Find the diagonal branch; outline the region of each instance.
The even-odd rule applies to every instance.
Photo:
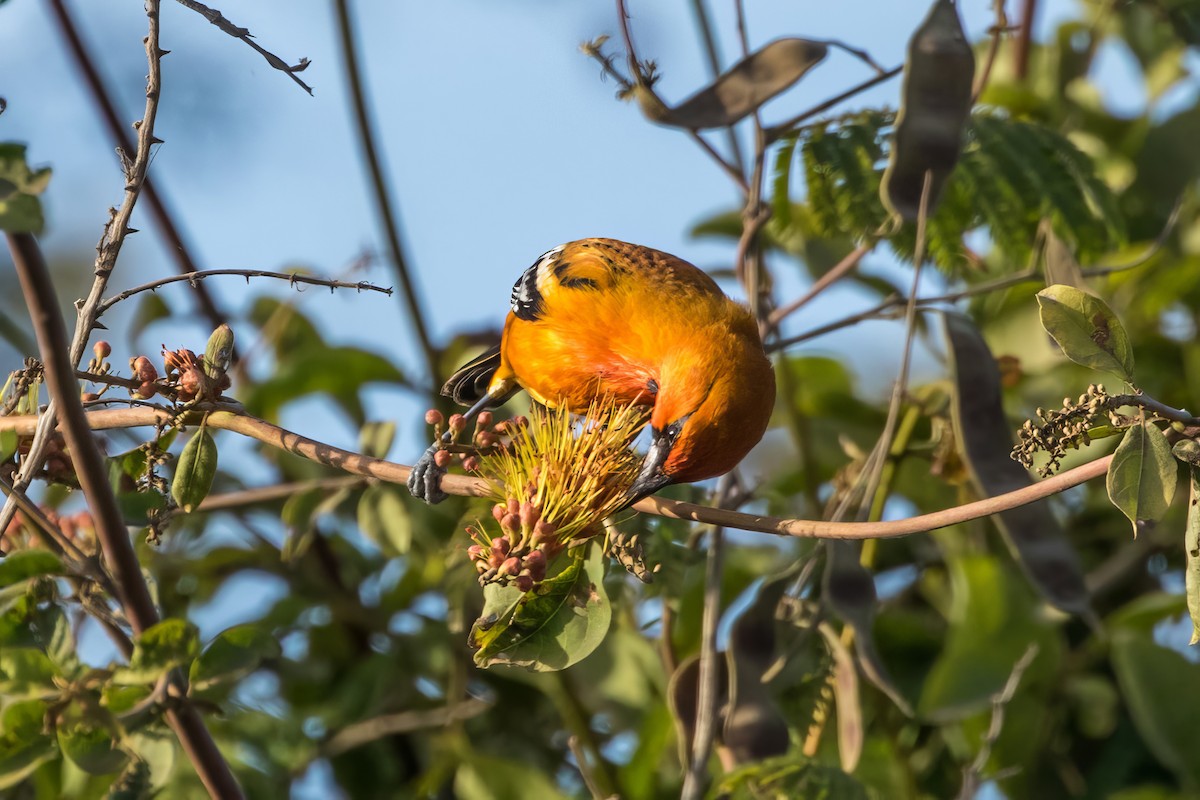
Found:
[[[107,469],[79,398],[73,363],[69,358],[67,334],[50,277],[36,241],[29,233],[10,233],[7,237],[13,260],[32,319],[44,366],[47,386],[62,415],[62,430],[74,467],[94,521],[96,534],[104,557],[113,575],[116,593],[135,635],[139,635],[160,620],[107,476]],[[167,712],[167,719],[212,797],[241,798],[242,793],[231,771],[194,708],[184,705]]]
[[[438,353],[431,340],[425,316],[401,241],[399,224],[388,189],[375,140],[358,61],[358,49],[347,0],[337,0],[336,5],[343,61],[354,107],[357,131],[370,179],[378,214],[383,225],[393,267],[396,272],[411,325],[420,345],[432,383],[438,386]]]
[[[308,59],[302,57],[296,65],[289,65],[282,59],[257,44],[249,30],[235,25],[219,11],[194,0],[176,0],[182,5],[198,13],[223,32],[242,41],[261,55],[270,66],[286,74],[311,96],[313,89],[296,75],[304,70],[311,64]]]

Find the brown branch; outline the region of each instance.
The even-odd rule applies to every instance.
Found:
[[[369,481],[361,477],[331,477],[304,481],[300,481],[207,496],[195,509],[200,512],[213,512],[287,499],[299,493],[313,489],[332,490],[347,488],[352,489],[368,485]],[[186,513],[176,508],[172,513],[177,514]]]
[[[258,45],[249,30],[235,25],[218,11],[194,0],[175,0],[182,5],[198,13],[219,29],[234,38],[242,41],[261,55],[270,66],[286,74],[311,96],[313,89],[295,74],[304,71],[311,63],[308,59],[302,57],[296,65],[289,65],[282,59]]]
[[[152,291],[169,284],[186,281],[194,288],[204,279],[215,276],[240,276],[245,278],[248,284],[251,277],[259,277],[286,280],[290,285],[303,284],[321,286],[330,288],[331,292],[336,289],[352,289],[358,291],[370,291],[383,293],[390,296],[393,292],[392,288],[378,286],[365,281],[349,282],[299,274],[260,270],[227,268],[200,271],[154,280],[121,292],[101,302],[99,306],[98,316],[104,313],[115,304],[145,291]]]
[[[159,618],[107,475],[107,468],[80,401],[68,344],[67,330],[58,308],[58,301],[38,244],[30,233],[11,233],[6,237],[34,326],[50,395],[60,408],[62,432],[94,522],[97,539],[114,578],[116,594],[136,637],[158,622]],[[190,705],[167,711],[167,719],[209,793],[216,798],[242,798],[242,793],[230,769],[195,710]],[[148,3],[153,41],[157,39],[157,8]]]
[[[827,100],[795,116],[784,122],[767,128],[765,133],[768,144],[772,143],[791,132],[794,128],[807,120],[824,112],[855,96],[900,74],[904,68],[902,64],[867,80],[834,97]]]
[[[994,0],[995,22],[989,30],[990,38],[987,52],[985,56],[983,66],[976,79],[972,92],[972,105],[977,103],[988,82],[998,54],[1003,34],[1010,30],[1005,5],[1005,0]]]
[[[691,4],[704,48],[710,76],[714,81],[721,75],[721,70],[717,44],[705,2],[705,0],[691,0]],[[732,163],[739,174],[745,174],[745,163],[734,126],[729,126],[725,128],[728,146],[732,156]]]
[[[769,316],[767,322],[772,327],[777,327],[783,319],[801,308],[832,285],[850,273],[859,264],[862,259],[874,246],[874,240],[870,243],[859,246],[845,257],[837,264],[816,280],[804,295],[784,306],[773,311]]]
[[[335,0],[341,44],[341,52],[355,115],[356,129],[370,180],[377,212],[383,225],[393,267],[398,279],[411,326],[417,338],[425,359],[427,371],[433,385],[440,385],[438,373],[439,357],[430,337],[422,305],[402,246],[399,223],[388,188],[375,140],[358,61],[358,49],[347,0]]]
[[[1013,492],[914,517],[883,522],[853,523],[781,518],[730,511],[658,497],[645,498],[631,507],[639,512],[757,532],[801,538],[859,540],[877,538],[895,538],[928,531],[985,517],[1051,496],[1105,474],[1111,459],[1111,454]],[[327,466],[392,483],[405,484],[412,467],[325,444],[258,419],[229,406],[200,405],[194,413],[209,412],[207,424],[211,428],[229,430]],[[168,411],[150,408],[123,408],[88,412],[86,417],[94,430],[155,426],[172,418]],[[441,490],[459,496],[492,497],[495,491],[484,479],[449,474],[442,479]],[[0,430],[14,430],[25,436],[34,431],[39,417],[27,416],[0,417]]]
[[[120,118],[108,91],[90,54],[85,45],[63,0],[50,0],[55,18],[98,109],[114,145],[126,153],[134,153],[134,145],[127,134],[126,126]],[[150,178],[146,177],[143,189],[150,213],[160,234],[165,240],[166,250],[176,262],[177,271],[184,274],[197,272],[196,264],[163,198]],[[225,317],[205,287],[195,285],[197,305],[213,327],[217,327],[225,321]]]
[[[1023,0],[1021,14],[1018,31],[1014,46],[1013,62],[1014,78],[1018,81],[1024,81],[1028,74],[1029,59],[1032,45],[1032,33],[1037,7],[1037,0]]]

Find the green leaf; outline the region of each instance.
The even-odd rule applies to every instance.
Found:
[[[187,443],[179,457],[171,487],[172,495],[177,505],[186,512],[191,512],[203,501],[210,491],[217,467],[218,455],[215,443],[203,423],[200,428]]]
[[[958,314],[945,313],[945,328],[954,381],[952,412],[955,435],[974,483],[984,496],[997,496],[1029,486],[1033,482],[1027,471],[1011,459],[1013,440],[1010,425],[1004,412],[1000,373],[991,350],[969,318]],[[1072,614],[1091,614],[1089,596],[1080,559],[1052,511],[1049,500],[1045,499],[1000,512],[992,517],[1026,574],[1042,596],[1057,608]]]
[[[10,698],[23,697],[46,697],[55,695],[57,691],[54,682],[58,672],[52,661],[42,651],[28,647],[2,647],[0,651],[0,694]]]
[[[1196,720],[1200,718],[1200,694],[1189,689],[1200,684],[1200,666],[1189,662],[1182,654],[1155,644],[1150,638],[1125,630],[1117,630],[1112,639],[1112,664],[1134,723],[1149,749],[1163,765],[1170,769],[1192,794],[1200,790],[1200,760],[1195,757],[1194,737]]]
[[[761,798],[821,798],[827,800],[867,800],[870,796],[864,786],[852,777],[838,769],[797,753],[769,759],[734,770],[722,776],[710,796],[727,797],[731,800],[757,800]]]
[[[559,800],[565,796],[550,776],[511,759],[470,753],[466,758],[456,761],[453,785],[453,796],[462,800],[495,800],[499,798],[535,798],[539,800]]]
[[[1176,461],[1172,455],[1170,444],[1163,432],[1151,423],[1145,422],[1130,427],[1115,451],[1107,476],[1106,483],[1110,501],[1128,517],[1133,526],[1134,537],[1144,527],[1161,519],[1168,509],[1175,492],[1177,479]]]
[[[49,551],[37,549],[27,549],[14,552],[0,559],[0,587],[10,586],[33,578],[48,575],[64,575],[64,568],[59,558]]]
[[[732,66],[711,84],[673,108],[667,107],[639,87],[635,92],[644,114],[656,123],[694,130],[717,128],[733,125],[794,84],[827,55],[827,46],[819,42],[798,38],[781,38],[769,43]]]
[[[29,700],[8,702],[0,715],[0,734],[10,741],[16,741],[24,739],[31,739],[43,735],[45,726],[45,716],[49,708],[49,704],[42,700]]]
[[[380,382],[408,385],[403,373],[384,356],[357,348],[321,346],[292,352],[281,352],[279,365],[271,376],[252,390],[245,400],[246,406],[258,415],[268,419],[275,419],[283,406],[292,400],[315,393],[326,393],[349,415],[356,425],[363,425],[365,418],[358,392],[365,383]]]
[[[385,554],[390,557],[407,553],[411,547],[413,535],[412,522],[404,500],[404,490],[392,484],[380,483],[368,487],[363,493],[357,507],[357,522],[363,534],[378,545]]]
[[[260,623],[247,623],[221,631],[191,665],[189,684],[192,692],[203,692],[213,687],[239,679],[254,671],[264,659],[275,659],[281,655],[281,649],[270,628]]]
[[[8,461],[17,451],[19,444],[19,437],[16,431],[9,429],[0,431],[0,463]]]
[[[183,619],[173,618],[164,620],[145,630],[135,641],[135,647],[128,666],[118,669],[113,676],[114,682],[122,684],[154,683],[171,669],[187,665],[199,651],[198,631],[193,624]]]
[[[8,741],[8,736],[0,740],[0,790],[12,788],[22,783],[45,762],[56,755],[53,739],[47,736],[39,736],[34,738],[14,741]]]
[[[1042,290],[1037,295],[1042,325],[1058,344],[1067,357],[1080,365],[1113,373],[1128,383],[1133,383],[1134,365],[1133,350],[1125,330],[1119,319],[1102,300],[1073,287],[1056,285]]]
[[[1023,656],[1031,641],[1046,642],[1032,668],[1046,663],[1052,651],[1045,622],[1037,617],[1029,590],[1004,568],[1003,562],[990,556],[973,555],[954,558],[948,562],[951,592],[948,615],[950,624],[945,646],[927,676],[917,708],[930,719],[940,722],[964,718],[990,706],[993,697],[1007,682],[1015,663]]]
[[[81,769],[90,774],[107,774],[116,772],[124,766],[127,756],[117,747],[115,723],[111,729],[88,718],[84,718],[71,722],[60,722],[56,728],[57,739],[61,752]]]
[[[164,511],[167,504],[167,498],[152,488],[148,488],[144,491],[120,492],[115,496],[123,519],[128,526],[147,526],[150,522],[151,513]]]
[[[37,197],[47,188],[51,173],[49,167],[31,171],[26,161],[26,146],[14,143],[0,143],[0,229],[13,233],[22,232],[39,233],[45,224],[40,203]]]
[[[604,560],[601,548],[593,542],[588,557],[578,556],[561,572],[523,595],[516,591],[493,593],[492,608],[485,604],[483,617],[473,625],[469,639],[470,646],[476,650],[474,660],[479,667],[499,665],[528,667],[534,671],[554,671],[564,669],[590,655],[604,638],[610,624],[612,608],[603,585]],[[497,614],[493,609],[505,602],[509,606]],[[515,593],[515,602],[509,602]]]
[[[1194,466],[1189,469],[1190,483],[1190,492],[1187,519],[1185,531],[1185,586],[1188,610],[1193,624],[1193,631],[1189,644],[1194,645],[1200,642],[1200,469]]]
[[[365,455],[375,458],[386,458],[394,440],[396,429],[395,421],[376,421],[366,423],[359,431],[359,451]]]

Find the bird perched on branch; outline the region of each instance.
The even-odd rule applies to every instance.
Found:
[[[568,243],[544,253],[515,283],[500,345],[456,371],[441,391],[469,409],[467,418],[502,403],[522,387],[540,404],[583,412],[595,398],[610,395],[623,402],[651,405],[652,440],[638,476],[629,491],[630,503],[671,483],[690,482],[720,475],[734,467],[763,436],[776,395],[773,369],[764,352],[757,325],[749,310],[725,296],[711,277],[693,265],[664,252],[611,239],[592,238]],[[433,462],[439,445],[436,441],[415,465],[407,485],[414,495],[433,503],[445,498],[439,484],[444,471]]]

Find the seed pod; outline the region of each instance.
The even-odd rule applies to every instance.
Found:
[[[927,204],[929,216],[936,210],[942,189],[960,156],[963,129],[970,116],[975,63],[973,51],[967,40],[953,0],[935,0],[929,14],[910,40],[904,74],[901,106],[896,120],[889,162],[881,183],[881,197],[886,207],[907,222],[914,222],[919,215],[926,171],[932,173]]]
[[[228,324],[222,324],[213,331],[207,343],[203,363],[205,373],[211,378],[216,378],[227,370],[231,362],[234,346],[234,333]]]

